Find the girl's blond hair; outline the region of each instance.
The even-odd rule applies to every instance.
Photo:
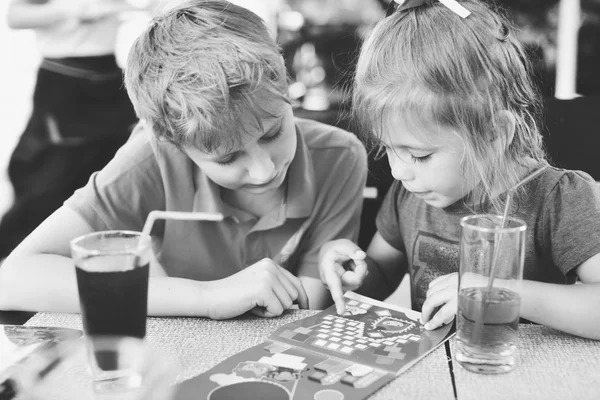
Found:
[[[467,0],[460,3],[472,13],[465,20],[439,2],[431,2],[419,7],[395,13],[379,22],[362,47],[357,65],[353,98],[353,111],[366,141],[378,144],[384,135],[393,135],[389,124],[396,118],[400,118],[409,125],[424,127],[431,122],[450,129],[461,137],[464,147],[463,169],[468,183],[481,189],[484,196],[499,211],[501,204],[492,194],[493,185],[511,188],[522,178],[523,170],[534,160],[540,162],[546,159],[538,124],[541,103],[537,90],[531,79],[531,68],[522,46],[510,32],[514,29],[499,12],[476,0]],[[513,116],[516,126],[513,139],[507,148],[500,148],[495,139],[505,131],[497,128],[506,112]]]

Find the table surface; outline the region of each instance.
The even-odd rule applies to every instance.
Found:
[[[455,339],[450,340],[447,347],[442,345],[393,381],[372,395],[368,400],[407,399],[576,399],[600,399],[600,342],[576,337],[540,325],[519,325],[519,356],[518,367],[511,373],[499,375],[480,375],[464,370],[449,358],[446,353],[454,351]],[[225,321],[217,321],[201,318],[148,318],[147,339],[151,344],[169,354],[180,368],[175,382],[181,382],[202,373],[232,355],[262,342],[278,327],[293,321],[313,315],[318,311],[297,310],[288,312],[279,318],[269,319],[248,316]],[[38,313],[24,325],[31,326],[54,326],[81,329],[81,317],[76,314]]]

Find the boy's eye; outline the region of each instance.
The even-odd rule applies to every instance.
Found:
[[[225,158],[221,160],[216,161],[217,164],[222,165],[229,165],[233,163],[238,157],[237,153],[232,153]]]
[[[281,135],[282,133],[282,129],[278,129],[274,134],[267,136],[263,136],[260,140],[265,143],[269,143],[274,141],[278,139]]]

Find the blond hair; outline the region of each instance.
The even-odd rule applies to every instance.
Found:
[[[225,1],[212,1],[190,0],[178,5],[152,21],[149,26],[137,39],[130,50],[125,71],[125,84],[139,118],[147,121],[152,127],[154,134],[179,148],[192,147],[211,152],[223,146],[230,149],[240,145],[243,133],[249,128],[240,123],[241,115],[249,112],[257,126],[262,129],[261,119],[270,113],[264,106],[271,99],[287,100],[287,77],[282,57],[265,24],[258,16],[246,9]]]
[[[491,193],[495,183],[511,189],[522,177],[523,169],[534,160],[541,162],[546,158],[538,125],[541,103],[537,90],[531,79],[531,67],[522,46],[510,32],[513,28],[501,13],[476,0],[460,1],[472,13],[465,20],[439,2],[429,2],[422,6],[394,13],[380,21],[362,47],[358,62],[354,86],[353,111],[366,140],[378,144],[392,120],[399,116],[410,124],[423,127],[430,121],[450,129],[462,138],[465,152],[463,167],[467,182],[481,188],[485,198],[498,210],[501,206]],[[513,140],[506,149],[499,149],[495,140],[502,131],[496,126],[504,112],[509,112],[514,118],[516,127]]]

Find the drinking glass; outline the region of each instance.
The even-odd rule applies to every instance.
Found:
[[[97,365],[102,361],[98,346],[103,343],[102,338],[106,336],[126,337],[144,339],[146,332],[147,304],[149,272],[149,265],[151,257],[151,242],[149,236],[131,231],[116,230],[96,232],[79,237],[71,241],[71,254],[75,264],[81,312],[94,382],[109,381],[128,381],[119,364],[111,365]]]
[[[84,341],[79,341],[60,351],[45,355],[44,368],[40,370],[38,365],[31,363],[31,371],[23,371],[21,385],[23,399],[34,400],[74,399],[105,400],[169,400],[173,399],[176,380],[179,369],[170,357],[142,339],[128,336],[96,336],[94,340],[94,353],[90,352],[90,346]],[[96,380],[95,377],[103,375],[107,371],[120,371],[122,379]]]
[[[470,371],[487,374],[495,374],[511,371],[516,366],[517,346],[517,332],[520,315],[520,293],[524,264],[526,223],[520,219],[509,217],[503,222],[500,215],[475,215],[464,217],[461,221],[460,257],[456,344],[455,359],[461,366]]]

